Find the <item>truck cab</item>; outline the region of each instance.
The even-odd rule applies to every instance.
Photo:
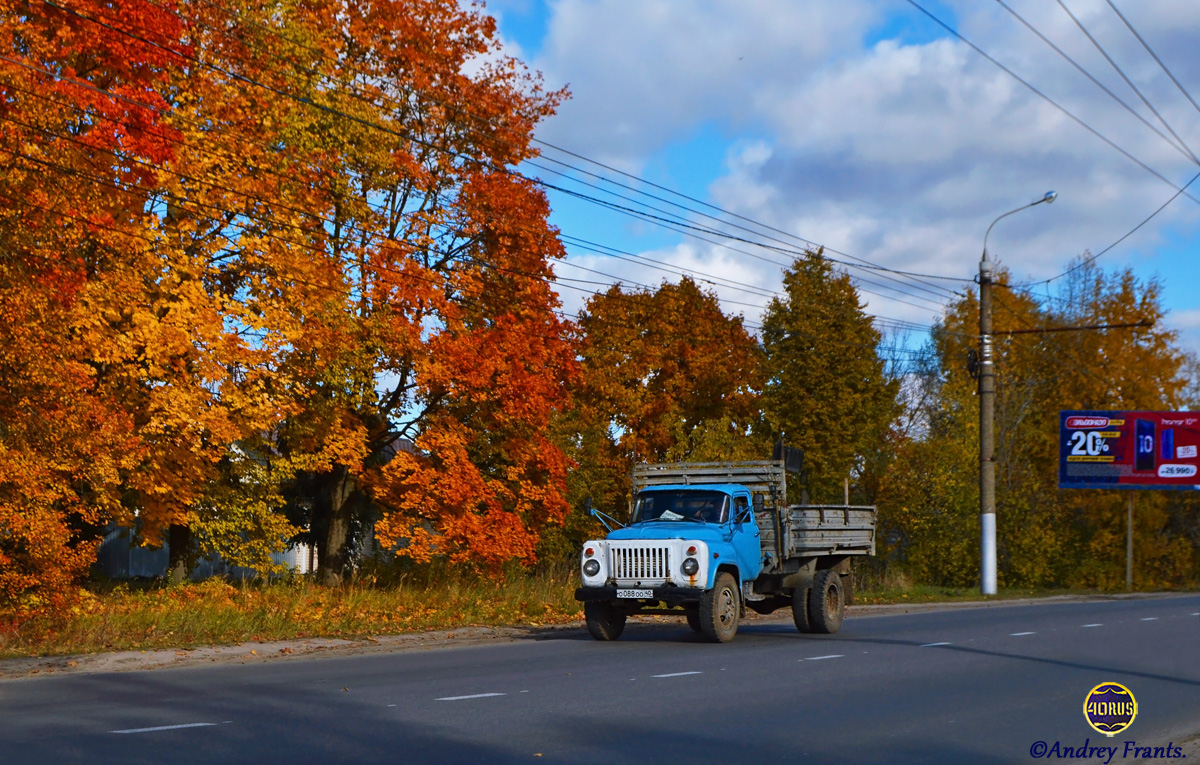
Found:
[[[580,560],[581,585],[574,596],[583,603],[587,629],[596,640],[617,640],[630,615],[685,615],[690,627],[716,643],[731,640],[747,607],[762,615],[790,607],[799,632],[837,632],[853,590],[851,557],[874,554],[876,514],[875,507],[842,505],[786,505],[786,467],[783,461],[748,461],[725,463],[667,463],[635,465],[633,473],[633,496],[628,525],[611,530],[606,538],[586,541]],[[592,510],[588,511],[620,526],[612,517]]]
[[[584,602],[590,631],[602,639],[613,639],[620,634],[625,617],[633,613],[654,613],[654,606],[669,608],[682,606],[692,627],[721,640],[731,638],[741,614],[730,613],[743,607],[737,589],[758,577],[762,570],[761,535],[754,515],[752,493],[744,486],[733,484],[668,484],[646,487],[636,494],[628,526],[611,532],[605,540],[591,540],[584,545],[582,568],[583,586],[576,594]],[[705,603],[706,595],[719,589],[716,603]]]

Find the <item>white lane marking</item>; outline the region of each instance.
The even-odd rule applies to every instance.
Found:
[[[1027,636],[1036,634],[1036,632],[1028,631],[1024,632],[1010,633],[1010,636]]]
[[[924,644],[919,647],[935,647],[951,645],[953,643],[947,642],[933,642],[935,643]]]
[[[1200,617],[1200,612],[1195,612],[1197,613],[1192,613],[1191,616],[1196,616]]]
[[[137,734],[162,731],[215,726],[223,724],[229,724],[231,721],[219,723],[209,722],[182,724],[130,729],[108,731],[113,734]]]
[[[820,660],[840,658],[844,657],[844,655],[822,655],[824,656],[808,657],[803,660],[810,661],[815,661]]]
[[[653,678],[668,678],[701,674],[704,672],[698,671],[686,671],[684,672],[670,673],[664,674],[652,675]]]
[[[391,707],[395,707],[398,705],[394,704],[389,704],[386,706]]]
[[[1103,626],[1103,624],[1099,623],[1090,623],[1092,624],[1087,624],[1081,626],[1084,628],[1091,628]]]
[[[1144,617],[1146,618],[1141,618],[1140,621],[1153,621],[1158,620],[1158,617]]]
[[[504,696],[507,694],[501,693],[483,693],[479,694],[475,694],[437,698],[436,701],[451,701],[475,699],[480,698]]]

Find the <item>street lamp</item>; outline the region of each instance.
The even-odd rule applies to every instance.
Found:
[[[995,519],[994,403],[994,369],[992,323],[992,285],[993,265],[988,256],[987,238],[991,230],[1001,219],[1042,203],[1052,203],[1057,197],[1057,192],[1049,191],[1042,198],[1005,213],[996,218],[988,228],[985,237],[979,273],[980,299],[980,337],[978,391],[980,399],[980,504],[981,526],[981,592],[985,595],[994,595],[997,591]]]

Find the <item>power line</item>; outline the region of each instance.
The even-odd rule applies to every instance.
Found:
[[[732,212],[619,169],[534,137],[531,141],[592,164],[609,171],[645,184],[739,220],[745,221],[769,231],[786,236],[808,246],[819,247],[838,255],[860,261],[870,268],[919,279],[935,279],[966,283],[971,283],[970,279],[907,271],[879,266],[834,248],[771,226]],[[602,176],[594,176],[613,184],[631,188]]]
[[[922,6],[915,0],[905,0],[912,6],[1004,72],[1080,126],[1129,160],[1173,189],[1183,191],[1179,186],[1121,147],[1010,69],[1001,63],[963,35]],[[1185,195],[1194,202],[1200,205],[1200,199],[1190,194]]]
[[[193,180],[208,186],[215,190],[232,194],[261,205],[267,205],[268,201],[243,191],[239,191],[202,179],[191,179],[171,170],[131,157],[124,157],[136,163],[150,168],[157,169],[180,178],[184,181]],[[0,119],[52,136],[58,139],[79,144],[95,150],[96,148],[75,138],[55,133],[47,129],[27,124],[10,117],[0,117]],[[273,202],[269,204],[306,216],[312,217],[324,225],[340,225],[334,221],[307,210],[284,204],[277,204]],[[244,216],[252,221],[256,220],[254,216],[244,211],[235,211],[192,201],[193,204],[200,204],[216,211]],[[356,233],[361,234],[365,237],[374,237],[378,233],[349,224],[345,226],[345,231],[352,234]],[[99,119],[124,125],[124,122],[89,112],[73,104],[67,104],[66,106]],[[248,168],[254,171],[287,177],[268,168],[261,168],[247,163]],[[443,224],[440,226],[451,233],[465,236],[465,232]],[[99,149],[118,159],[123,158],[121,154],[113,150]],[[597,294],[593,291],[580,289],[571,285],[563,284],[565,288],[578,290],[590,294]],[[620,279],[614,275],[590,269],[584,269],[614,279]],[[584,282],[563,277],[563,281],[573,281],[582,283],[605,284],[609,282]],[[368,201],[366,207],[376,213],[383,213],[381,209],[372,207]],[[299,229],[302,233],[306,230],[292,224],[284,223],[286,227]],[[277,223],[274,219],[263,219],[258,222],[269,224]],[[30,94],[39,99],[44,98],[40,95],[17,88],[13,88]],[[62,106],[63,104],[50,97],[44,99]],[[150,194],[155,190],[140,188],[137,190]],[[738,303],[757,308],[762,308],[759,304]],[[533,276],[549,283],[554,280]],[[196,148],[199,153],[209,153],[204,149]],[[60,167],[59,170],[68,170]],[[347,262],[348,265],[356,265],[351,263]],[[30,158],[32,162],[37,160]]]
[[[620,186],[655,199],[659,200],[688,211],[694,214],[699,214],[727,225],[731,225],[726,222],[704,213],[701,213],[691,208],[686,207],[654,195],[648,193],[630,186],[616,182],[582,169],[575,166],[550,157],[546,157],[548,160],[593,177],[604,180],[605,182]],[[919,281],[923,278],[938,278],[964,282],[970,281],[968,280],[955,277],[941,277],[930,275],[925,275],[912,272],[898,270],[876,265],[857,257],[848,255],[844,253],[838,252],[838,254],[848,257],[866,264],[867,265],[859,265],[852,263],[842,263],[842,265],[855,268],[863,268],[885,272],[904,276],[908,278],[912,278],[916,281]],[[289,41],[295,44],[313,51],[322,57],[328,59],[324,52],[307,45],[301,42],[295,40],[269,27],[266,27],[260,24],[255,23],[254,25],[266,30],[272,34]],[[751,223],[754,225],[771,230],[780,231],[777,229],[773,229],[743,216],[739,216],[706,203],[700,203],[710,208],[723,212],[723,213]],[[607,167],[607,165],[603,165],[573,152],[568,152],[558,147],[539,141],[531,136],[530,135],[530,140],[535,141],[541,144],[549,146],[555,150],[562,151],[571,155],[600,166]],[[234,18],[238,17],[231,11],[218,4],[211,2],[208,0],[202,0],[207,6],[219,8],[227,14]],[[455,104],[450,107],[456,112],[462,112],[481,122],[480,118],[466,110],[462,109],[459,105]],[[671,191],[655,184],[650,184],[650,182],[627,173],[620,171],[615,172],[621,172],[621,174],[641,182],[646,183],[665,190]],[[613,193],[591,183],[572,178],[572,180],[603,191],[606,193]],[[883,285],[876,285],[886,289],[894,290],[903,294],[914,297],[917,297],[905,291]],[[724,238],[731,238],[730,235],[724,233],[724,232],[713,231],[709,230],[712,235]],[[785,235],[803,242],[806,244],[814,244],[816,243],[801,239],[785,232],[779,232]],[[785,250],[780,250],[794,256],[804,253],[798,253],[793,249],[789,249]],[[584,199],[596,203],[599,201],[594,198],[586,195],[579,195]],[[435,97],[429,96],[429,100],[442,105],[447,107],[447,105],[440,101]],[[534,179],[528,179],[544,186],[547,185],[540,179],[533,178]],[[758,242],[751,242],[748,240],[740,239],[743,241],[760,246],[765,246]],[[615,195],[629,201],[635,201],[628,197],[618,194]],[[671,193],[673,193],[683,198],[692,199],[692,198],[672,191]],[[162,6],[157,6],[169,12],[175,12],[173,10]],[[751,230],[744,227],[733,225],[737,228],[747,231]],[[220,29],[216,30],[222,34],[228,34],[226,30]],[[886,276],[884,278],[901,283],[900,281]],[[936,304],[939,309],[945,308],[940,302]],[[942,290],[952,296],[956,294],[947,290]],[[687,223],[677,223],[677,225],[686,227]],[[748,254],[741,250],[734,250],[743,254]],[[939,294],[939,298],[944,299],[944,296]],[[309,69],[309,71],[315,74],[314,70]],[[564,175],[566,174],[558,173],[566,177],[571,177]],[[644,205],[644,203],[638,202],[635,203]],[[685,230],[678,233],[687,233]],[[208,24],[204,26],[211,28]],[[883,297],[889,297],[885,295],[880,295]],[[536,165],[540,167],[545,167],[540,165]],[[909,287],[914,285],[905,285]],[[334,80],[335,83],[340,81]],[[501,137],[499,140],[504,141]],[[354,86],[350,86],[352,90]],[[930,293],[934,295],[938,293]],[[865,291],[870,292],[870,289]],[[774,240],[782,242],[781,240]]]
[[[45,4],[59,9],[85,20],[166,51],[176,56],[221,73],[238,81],[268,90],[273,93],[334,115],[340,116],[369,128],[377,129],[400,138],[406,139],[435,151],[447,153],[470,162],[480,163],[478,159],[453,152],[444,147],[438,146],[420,138],[394,130],[315,102],[310,98],[298,97],[245,76],[185,54],[104,22],[59,5],[49,0],[42,0]],[[546,186],[545,182],[528,178],[502,167],[495,167],[494,169]],[[584,195],[579,195],[592,201],[604,202]],[[714,235],[725,237],[729,235],[713,231]],[[891,270],[881,267],[871,266],[883,270]],[[758,246],[765,246],[760,243],[752,243]],[[907,302],[888,297],[902,303]],[[689,225],[680,223],[681,227]],[[939,309],[945,307],[937,304]]]
[[[1024,334],[1044,334],[1066,332],[1103,330],[1112,329],[1139,328],[1153,328],[1155,323],[1145,320],[1131,323],[1099,324],[1068,327],[1050,327],[1008,330],[994,330],[989,334],[1009,336]]]
[[[1172,81],[1198,112],[1200,112],[1200,107],[1187,90],[1138,32],[1111,0],[1105,0],[1108,4],[1129,30]]]
[[[878,265],[823,245],[791,235],[787,235],[807,246],[814,247],[861,262],[857,263],[841,261],[822,255],[826,259],[845,267],[882,273],[883,277],[907,287],[913,287],[932,294],[941,294],[917,285],[924,283],[944,293],[954,294],[953,292],[931,283],[927,279],[942,279],[959,282],[969,282],[970,280],[957,277],[945,277],[900,270]],[[760,232],[724,220],[618,182],[543,155],[544,158],[590,176],[649,197],[727,226],[763,237]],[[674,216],[671,222],[688,229],[704,231],[718,237],[751,244],[762,248],[792,255],[804,254],[791,246],[777,247],[709,228],[695,226],[688,223],[679,216]],[[656,225],[662,225],[665,219],[637,211],[630,211],[626,208],[582,194],[553,186],[539,179],[539,183],[547,188],[619,211],[640,216]],[[672,214],[621,194],[607,190],[595,184],[580,180],[566,173],[549,168],[532,161],[526,163],[570,180],[642,206],[648,209],[668,215]],[[885,274],[895,274],[912,280],[912,284],[890,277]],[[788,245],[785,241],[772,236],[764,236],[766,240]],[[777,230],[760,223],[753,224],[769,230]],[[640,178],[641,182],[658,187],[658,185]],[[725,212],[730,216],[748,220],[733,213]],[[913,295],[895,288],[888,288],[904,294]],[[686,231],[672,229],[685,235],[691,235]],[[690,200],[692,197],[681,195]],[[609,167],[598,162],[603,167]]]
[[[721,208],[718,208],[714,206],[696,199],[680,194],[664,187],[659,186],[656,184],[650,184],[650,182],[644,180],[630,174],[615,169],[601,163],[598,163],[593,160],[591,160],[588,158],[570,151],[563,149],[560,147],[555,146],[546,142],[541,141],[535,138],[531,137],[531,140],[535,141],[543,145],[545,145],[555,150],[560,151],[592,163],[598,165],[596,166],[601,166],[612,171],[617,172],[621,174],[641,182],[647,183],[651,185],[659,188],[674,194],[681,197],[682,198],[686,198],[697,203],[702,204],[711,209],[714,209],[722,212],[728,214],[732,215],[739,218],[755,224],[756,225],[762,226],[763,225],[749,219],[745,218],[742,216],[737,216],[736,214],[728,213],[728,211],[721,210]],[[983,55],[991,60],[999,66],[1006,71],[1011,75],[1015,77],[1016,77],[1016,75],[1012,73],[1012,72],[1001,65],[981,50],[976,46],[971,43],[960,35],[954,30],[950,28],[935,17],[926,10],[912,0],[909,0],[909,2],[935,21],[941,25],[949,31],[954,34],[961,39],[966,43],[977,50],[979,52]],[[268,29],[272,34],[275,34],[285,39],[290,39],[276,31],[262,25],[256,25],[261,27],[262,28]],[[209,1],[208,5],[221,8],[227,13],[228,13],[232,16],[237,16],[231,12],[227,9],[223,8],[223,7],[210,2]],[[1030,86],[1023,80],[1020,79],[1022,78],[1017,77],[1017,79],[1027,86],[1031,88],[1036,93],[1043,96],[1043,98],[1047,98],[1045,96],[1035,89],[1034,89]],[[270,88],[268,87],[270,86],[264,86],[260,83],[256,83],[252,80],[247,79],[249,78],[242,78],[252,83],[253,84],[259,85],[261,87],[266,87],[271,90],[275,90]],[[717,232],[713,231],[712,234],[718,236],[729,236],[721,232]],[[60,7],[61,9],[61,6],[57,6],[53,3],[48,0],[44,0],[44,2],[55,7]],[[316,49],[311,48],[311,46],[305,46],[303,47],[308,47],[313,50],[318,52],[319,53],[324,57],[324,53],[319,51]],[[304,101],[308,103],[309,103],[310,106],[320,106],[315,104],[314,104],[309,100],[305,99]],[[565,163],[561,163],[560,161],[551,159],[551,161],[555,161],[555,162],[560,164],[564,164],[566,166],[571,167],[573,166],[568,165]],[[82,18],[89,18],[80,14],[76,13],[72,11],[67,11],[68,12],[74,13]],[[446,150],[441,147],[430,147],[435,149],[436,150],[437,150],[443,151]],[[761,243],[755,242],[750,242],[758,246],[763,246]],[[789,234],[786,232],[781,232],[779,233],[783,233],[788,236],[791,236],[795,238],[794,235]],[[882,269],[885,270],[889,270],[895,273],[902,273],[891,269]],[[1115,143],[1113,146],[1123,153],[1125,153],[1120,148],[1115,146]],[[614,183],[611,179],[606,179],[605,178],[606,182]],[[1127,156],[1128,156],[1135,161],[1137,161],[1136,159],[1126,153]],[[1086,128],[1090,129],[1090,127],[1085,124],[1081,122],[1084,126]],[[689,209],[689,211],[694,212],[696,212],[694,210],[690,210],[690,208],[683,207],[685,208],[682,209]],[[1050,102],[1056,106],[1058,106],[1057,104],[1052,101]],[[354,118],[348,116],[348,115],[344,115],[342,116],[346,116],[349,118],[353,119]],[[537,182],[538,179],[530,179],[536,182]],[[175,55],[180,55],[177,53],[179,52],[171,51],[177,54]],[[1068,111],[1067,113],[1068,115],[1073,117]],[[1097,135],[1103,139],[1104,137],[1103,136],[1099,136],[1098,132]],[[585,197],[583,198],[587,198],[587,196],[585,195],[579,195]],[[322,107],[324,108],[328,110],[328,107]],[[641,192],[639,189],[639,193],[644,193],[646,192]],[[286,95],[287,94],[279,93],[282,95]],[[304,44],[302,43],[296,43],[302,45]],[[381,126],[374,126],[376,127],[380,127],[382,130]],[[234,75],[230,74],[235,77],[238,75]],[[1061,105],[1058,108],[1062,109]],[[1075,117],[1076,121],[1080,121],[1076,118]],[[1167,179],[1163,178],[1164,182]],[[678,224],[681,225],[688,225],[686,224]],[[118,31],[124,31],[122,30],[115,30]],[[850,264],[843,264],[846,265],[852,265]],[[67,10],[68,9],[62,9],[66,11]],[[1128,23],[1126,20],[1126,24],[1128,25]],[[136,37],[138,36],[134,35],[132,36]],[[1150,170],[1149,169],[1148,166],[1146,169]],[[926,276],[931,276],[929,275],[923,275]],[[293,40],[292,42],[297,42]],[[588,172],[586,171],[581,171],[584,172]],[[745,241],[749,241],[747,240],[742,240]],[[894,298],[889,298],[892,299],[896,299]],[[899,301],[902,302],[906,302],[904,301]],[[171,9],[167,9],[165,10],[169,10]],[[99,22],[97,23],[101,23],[103,22]],[[151,43],[149,44],[153,44],[155,43]],[[202,62],[198,62],[196,63],[200,63]],[[280,91],[276,91],[274,92],[278,92]],[[337,110],[333,110],[331,111],[335,111]],[[1162,178],[1162,176],[1158,177]],[[674,204],[676,203],[672,203],[670,204]],[[890,288],[888,289],[892,289],[894,288]],[[578,171],[578,168],[574,168],[577,169]],[[1145,167],[1144,164],[1143,167]],[[1152,169],[1151,172],[1153,172]],[[1065,5],[1064,8],[1065,10]],[[1144,45],[1144,40],[1143,43]],[[312,71],[314,70],[309,70]],[[435,100],[437,99],[432,99]],[[1096,131],[1091,131],[1094,132]],[[593,175],[595,174],[590,174]]]
[[[730,250],[767,263],[783,267],[787,264],[698,236],[695,232],[752,245],[770,251],[787,255],[793,258],[817,254],[825,260],[845,267],[877,272],[881,278],[937,296],[941,299],[954,295],[953,291],[936,285],[932,285],[936,290],[900,281],[889,274],[904,273],[886,267],[871,265],[861,265],[831,258],[820,251],[801,251],[791,247],[782,247],[763,243],[713,229],[689,223],[685,220],[657,216],[639,209],[629,207],[540,181],[543,187],[571,196],[650,223],[717,246],[723,246]],[[916,299],[925,299],[911,292],[869,281],[860,276],[851,277]],[[666,213],[660,209],[642,205],[648,209]],[[624,195],[615,195],[628,200]]]
[[[1021,15],[1002,0],[995,0],[998,4],[1084,76],[1148,128],[1154,132],[1165,142],[1191,162],[1197,161],[1186,149],[1178,145],[1174,141],[1101,82],[1074,59],[1048,38]]]
[[[191,179],[208,186],[215,190],[232,194],[246,199],[260,205],[268,205],[267,201],[261,198],[243,191],[238,191],[225,186],[201,179]],[[64,104],[52,98],[47,97],[17,88],[41,100],[46,100],[57,105],[73,109],[89,115],[93,118],[100,119],[117,124],[127,124],[119,120],[90,112],[74,104]],[[32,129],[57,138],[94,148],[87,144],[83,144],[80,139],[54,133],[46,129],[26,124],[12,118],[0,118],[27,128]],[[325,225],[335,225],[335,221],[325,218],[309,211],[287,205],[275,205],[306,216],[311,217]],[[254,221],[256,217],[244,211],[238,212],[226,208],[198,203],[193,201],[192,203],[201,205],[220,213],[244,216]],[[909,329],[921,327],[912,323],[885,317],[876,316],[874,318],[882,323],[889,322],[898,328]],[[185,181],[190,179],[174,171],[156,166],[135,158],[127,157],[136,163],[164,171]],[[374,237],[374,233],[350,224],[345,226],[345,230],[350,233],[360,233],[365,237]],[[256,172],[261,172],[288,177],[268,168],[263,168],[247,163],[247,167]],[[498,269],[539,279],[548,283],[558,281],[557,277],[552,279],[539,276],[514,272],[509,269]],[[598,294],[598,293],[568,284],[560,284],[559,286],[592,295]],[[760,309],[764,309],[763,305],[726,300],[725,301]],[[284,223],[285,227],[295,228],[302,233],[309,233],[304,229],[294,224]],[[461,235],[466,235],[461,231],[442,224],[447,231]],[[621,280],[614,275],[589,269],[584,269],[615,279]],[[477,258],[471,258],[477,262],[497,268],[493,263]],[[153,194],[153,189],[139,188],[137,190],[149,196]],[[600,284],[597,282],[587,282],[583,280],[575,280],[563,278],[562,281],[573,281],[579,283]],[[112,150],[102,150],[118,158],[123,156]],[[768,296],[778,296],[778,294],[767,290],[761,290]],[[270,224],[277,222],[273,219],[264,219],[259,222]],[[752,329],[759,329],[758,325],[751,323],[743,323]],[[209,153],[208,149],[196,147],[197,151],[201,153]],[[362,267],[364,265],[345,261],[347,265]],[[595,245],[584,240],[577,240],[586,244],[592,244],[594,249],[603,245]],[[383,212],[372,207],[368,201],[367,208],[377,212]],[[88,178],[94,182],[101,183],[100,179]],[[691,275],[685,270],[679,269],[681,273]],[[809,304],[820,305],[812,301],[804,301]],[[209,220],[218,221],[218,217],[213,217]],[[285,240],[290,243],[299,244],[291,240]],[[570,265],[569,261],[561,261]],[[375,268],[381,268],[378,266],[371,266]],[[64,167],[59,170],[66,170]],[[227,221],[226,225],[232,222]],[[383,270],[392,270],[384,268]]]
[[[1062,0],[1055,0],[1058,4],[1130,88],[1151,112],[1185,150],[1194,163],[1200,164],[1200,162],[1187,144],[1176,132],[1111,56],[1107,52],[1099,42],[1070,10]]]
[[[1099,252],[1083,259],[1077,264],[1057,275],[1044,280],[1014,286],[1014,288],[1029,288],[1047,284],[1068,275],[1093,262],[1114,248],[1141,228],[1160,213],[1176,199],[1200,177],[1199,171],[1190,180],[1154,211],[1119,238]]]

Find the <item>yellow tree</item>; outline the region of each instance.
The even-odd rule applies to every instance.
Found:
[[[1076,269],[1058,296],[1043,305],[1024,290],[999,288],[995,296],[997,505],[999,578],[1006,586],[1118,586],[1124,582],[1124,495],[1116,492],[1061,491],[1057,488],[1059,411],[1065,409],[1174,409],[1184,404],[1183,355],[1175,345],[1173,333],[1163,327],[1158,284],[1138,282],[1128,271],[1108,275],[1091,266]],[[978,577],[978,407],[974,381],[967,372],[966,356],[977,344],[978,301],[972,294],[951,307],[933,337],[924,408],[913,415],[923,426],[902,445],[880,498],[881,522],[887,523],[897,544],[895,552],[913,575],[933,583],[970,587]],[[1165,496],[1143,491],[1140,496],[1136,558],[1145,562],[1146,583],[1178,583],[1194,569],[1195,543],[1178,530],[1187,526],[1169,518]],[[1044,332],[1074,327],[1138,324],[1144,321],[1152,327]]]

